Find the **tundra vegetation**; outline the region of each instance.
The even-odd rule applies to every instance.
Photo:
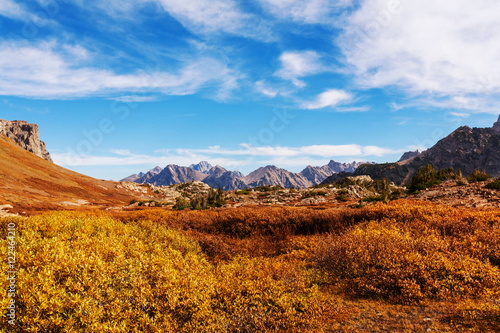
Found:
[[[411,332],[428,330],[447,332],[474,330],[479,332],[500,330],[500,306],[498,299],[500,288],[500,211],[456,208],[420,201],[397,200],[386,203],[380,202],[358,209],[325,209],[266,207],[175,211],[156,208],[125,212],[49,212],[27,218],[6,217],[0,223],[0,254],[7,259],[7,226],[10,221],[16,223],[17,267],[16,326],[10,326],[5,315],[0,318],[0,329],[5,332],[261,332],[384,331]],[[0,307],[7,308],[8,298],[2,297]],[[2,270],[7,272],[7,261],[2,259]]]

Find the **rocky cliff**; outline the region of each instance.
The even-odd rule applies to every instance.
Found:
[[[9,121],[0,119],[0,135],[6,136],[16,144],[26,150],[48,161],[52,162],[52,160],[44,142],[39,139],[39,127],[35,124],[30,124],[26,121],[22,121],[18,120],[14,121]]]
[[[499,115],[498,121],[494,123],[494,124],[492,128],[494,131],[499,132],[500,132],[500,117]]]

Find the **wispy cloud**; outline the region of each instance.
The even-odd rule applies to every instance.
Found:
[[[174,164],[187,165],[204,160],[227,167],[234,167],[250,165],[265,165],[270,164],[296,166],[312,164],[316,161],[320,165],[325,161],[336,158],[350,158],[365,159],[371,157],[378,157],[403,153],[405,149],[396,149],[374,146],[364,146],[355,144],[343,145],[316,145],[296,147],[265,146],[257,147],[242,143],[238,149],[230,149],[214,146],[203,149],[173,149],[157,151],[155,155],[134,154],[128,150],[118,149],[109,151],[113,155],[107,156],[79,155],[72,153],[53,153],[52,158],[58,164],[65,166],[80,166],[139,165],[149,164],[160,165]]]
[[[291,51],[282,53],[279,59],[281,63],[281,67],[274,75],[284,79],[292,81],[293,84],[298,87],[304,87],[305,83],[297,79],[299,78],[319,73],[325,70],[320,60],[321,58],[317,52],[308,50],[310,51]]]
[[[158,0],[164,10],[174,17],[188,29],[197,33],[210,34],[223,32],[261,40],[268,40],[272,38],[271,30],[267,22],[256,16],[240,9],[238,2],[231,0],[192,0],[188,1],[176,0]]]
[[[157,100],[159,98],[156,96],[150,96],[132,95],[125,95],[127,96],[122,96],[110,98],[112,100],[128,103],[145,102],[152,102]]]
[[[344,104],[352,101],[354,97],[352,94],[347,92],[343,90],[330,89],[318,95],[314,101],[306,102],[301,105],[302,108],[311,110],[318,109],[322,109],[328,107],[335,107],[341,104]],[[364,111],[357,108],[350,111]],[[343,111],[349,111],[348,109]]]
[[[272,88],[268,87],[264,81],[262,80],[255,83],[255,88],[256,86],[257,91],[266,96],[273,98],[277,96],[278,95],[278,91]]]
[[[45,24],[49,23],[49,20],[44,19],[39,16],[32,13],[19,3],[11,0],[0,0],[0,15],[6,17],[13,19],[27,22],[30,21],[38,25]]]
[[[263,8],[278,18],[283,19],[312,24],[317,23],[330,23],[332,14],[338,14],[340,10],[352,5],[353,0],[339,0],[335,1],[323,0],[311,0],[307,1],[299,0],[259,0],[259,2]]]
[[[196,93],[205,88],[211,88],[215,90],[218,98],[226,98],[232,90],[236,88],[238,78],[235,72],[231,70],[218,60],[211,58],[201,58],[185,63],[177,70],[172,72],[156,71],[147,72],[140,70],[131,73],[119,74],[107,69],[103,69],[96,66],[88,59],[83,59],[74,54],[85,54],[84,50],[80,46],[60,45],[55,42],[44,42],[36,45],[19,42],[2,42],[0,46],[0,94],[27,97],[54,98],[72,98],[93,95],[100,95],[119,92],[155,92],[167,95],[184,95]]]

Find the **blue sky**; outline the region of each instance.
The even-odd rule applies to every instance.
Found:
[[[204,160],[245,174],[261,166],[272,164],[298,172],[308,165],[324,165],[331,159],[343,162],[362,161],[396,161],[404,151],[427,148],[460,126],[490,127],[500,112],[500,19],[500,2],[491,0],[468,1],[464,0],[419,1],[405,0],[256,0],[252,1],[222,0],[89,1],[77,0],[0,0],[0,119],[22,119],[39,124],[41,135],[56,163],[93,177],[116,180],[137,172],[169,164],[187,165]]]

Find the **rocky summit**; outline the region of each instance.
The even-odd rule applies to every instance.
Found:
[[[16,144],[26,150],[48,161],[52,162],[51,156],[47,150],[44,142],[40,140],[38,124],[28,124],[28,122],[20,120],[10,121],[0,119],[0,135],[6,136]]]

